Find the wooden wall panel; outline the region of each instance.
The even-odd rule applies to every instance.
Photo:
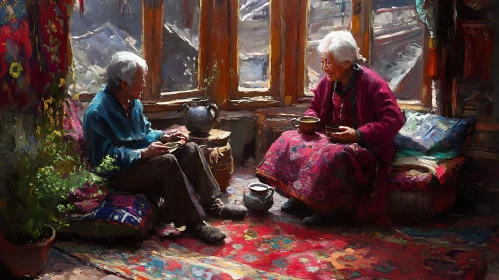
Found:
[[[270,55],[269,59],[270,63],[269,70],[270,73],[269,78],[269,87],[273,97],[279,99],[280,93],[280,80],[281,58],[281,0],[271,0],[270,15]]]
[[[228,31],[229,36],[228,40],[229,56],[229,84],[229,88],[228,92],[229,96],[235,95],[238,91],[239,81],[239,60],[238,35],[239,13],[239,1],[228,1],[228,5],[229,15],[228,13],[229,21]]]
[[[162,20],[163,12],[163,0],[144,0],[143,3],[142,15],[143,21],[143,55],[148,65],[149,70],[146,80],[147,86],[142,95],[142,99],[147,99],[160,98],[161,87],[162,83],[161,71],[162,39],[163,24]]]
[[[223,0],[212,0],[212,10],[209,40],[210,44],[208,48],[207,69],[205,76],[209,79],[216,76],[210,88],[209,93],[217,105],[224,109],[228,108],[229,100],[229,85],[230,81],[229,72],[229,1]]]
[[[206,75],[207,71],[207,66],[210,41],[209,38],[212,25],[210,24],[212,20],[212,11],[211,0],[200,0],[200,12],[199,35],[199,40],[198,63],[198,73],[199,89],[204,89],[206,85],[205,84]]]
[[[281,18],[281,72],[280,76],[281,80],[280,90],[281,94],[281,105],[287,106],[295,104],[297,100],[298,94],[304,87],[304,65],[306,42],[306,36],[306,13],[307,9],[303,9],[308,3],[308,1],[298,0],[280,0]],[[305,32],[305,35],[301,34],[298,32]],[[300,73],[299,68],[303,69]]]
[[[371,16],[372,12],[372,0],[352,0],[352,34],[355,39],[360,50],[360,54],[369,61],[370,61],[372,34]]]

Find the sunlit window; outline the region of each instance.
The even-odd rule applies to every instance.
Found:
[[[83,93],[95,93],[100,91],[105,81],[105,71],[107,66],[110,62],[111,56],[118,51],[129,51],[141,55],[142,41],[141,43],[142,29],[142,0],[119,1],[109,0],[85,0],[85,13],[80,17],[78,2],[77,0],[71,20],[70,29],[75,76],[75,84],[71,88],[72,92]],[[119,2],[123,2],[121,7]]]
[[[270,0],[240,0],[240,7],[238,31],[239,39],[239,86],[245,88],[264,88],[268,87],[269,46],[270,34]]]
[[[389,1],[390,3],[376,7],[374,15],[373,26],[373,41],[371,59],[372,68],[382,76],[389,84],[397,99],[402,100],[420,100],[421,96],[423,73],[423,64],[424,26],[420,21],[414,5],[414,0],[401,0],[399,1]]]
[[[198,88],[198,80],[197,73],[198,65],[199,35],[200,1],[191,1],[187,0],[179,1],[164,0],[163,9],[163,38],[161,72],[162,70],[162,91],[178,91]]]
[[[310,0],[308,20],[308,39],[306,63],[306,85],[305,94],[311,94],[311,90],[315,88],[323,75],[320,62],[320,55],[316,50],[320,40],[331,31],[336,30],[351,30],[351,0]]]

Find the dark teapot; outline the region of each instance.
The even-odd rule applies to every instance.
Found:
[[[186,127],[190,132],[192,136],[203,137],[207,137],[209,133],[218,119],[218,108],[216,104],[210,103],[208,99],[196,99],[192,101],[183,104],[183,109],[185,113],[184,120]]]

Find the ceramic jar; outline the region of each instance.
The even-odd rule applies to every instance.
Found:
[[[190,131],[191,135],[199,137],[207,137],[214,125],[218,118],[218,108],[216,104],[210,103],[208,99],[197,99],[199,100],[194,100],[188,103],[183,103],[183,109],[185,112],[184,120],[185,122],[186,128]]]
[[[249,183],[248,187],[243,196],[243,202],[247,209],[254,212],[259,213],[264,213],[268,211],[272,207],[273,203],[273,198],[274,190],[271,186],[261,183],[258,182],[254,183]]]

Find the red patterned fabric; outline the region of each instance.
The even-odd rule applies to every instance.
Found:
[[[392,168],[388,177],[388,190],[393,191],[432,191],[436,188],[446,185],[454,185],[460,171],[465,161],[465,157],[457,157],[439,163],[436,168],[436,173],[434,174],[428,170],[411,168],[407,170],[403,168]]]
[[[325,213],[329,213],[335,210],[340,210],[348,212],[356,211],[361,205],[362,198],[368,195],[371,191],[372,181],[368,178],[374,178],[376,160],[373,154],[357,144],[345,145],[331,143],[324,134],[304,135],[296,131],[287,131],[270,147],[263,162],[257,168],[256,175],[266,179],[286,194],[296,198]]]
[[[456,194],[455,187],[461,170],[465,162],[465,157],[457,157],[445,161],[438,164],[434,173],[423,168],[419,169],[412,168],[407,170],[400,168],[392,168],[388,177],[389,202],[389,207],[388,212],[397,215],[401,214],[406,216],[408,212],[415,214],[420,213],[421,218],[429,218],[437,214],[446,212],[453,206],[456,198]],[[414,206],[414,198],[418,199],[418,206]],[[409,207],[414,207],[414,209],[406,209]],[[409,198],[409,201],[404,200]]]
[[[427,191],[437,183],[436,179],[433,174],[427,171],[412,169],[414,170],[408,170],[398,171],[392,172],[389,177],[388,182],[388,189],[394,191],[416,191],[414,190],[423,191]]]
[[[73,203],[76,207],[77,213],[89,213],[99,206],[104,200],[108,192],[107,188],[105,186],[101,186],[97,184],[92,184],[86,183],[86,184],[78,188],[69,195],[68,200]]]
[[[436,171],[436,177],[438,178],[438,182],[442,185],[451,184],[451,185],[455,184],[458,177],[459,173],[463,166],[466,161],[466,157],[457,157],[445,161],[438,164]]]
[[[32,50],[31,41],[29,37],[30,33],[28,24],[26,21],[22,20],[16,31],[11,25],[7,25],[0,27],[0,42],[4,42],[0,44],[0,77],[4,76],[8,70],[8,66],[5,61],[2,57],[7,51],[7,44],[5,43],[8,40],[13,43],[17,46],[22,46],[25,56],[25,60],[23,64],[26,69],[27,77],[30,73],[28,60],[32,54]]]

